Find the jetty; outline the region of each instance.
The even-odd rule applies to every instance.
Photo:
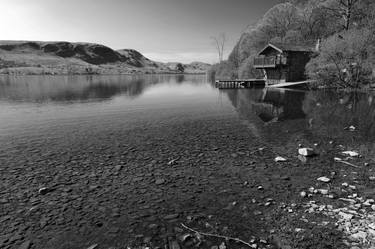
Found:
[[[262,87],[271,88],[291,88],[304,89],[309,87],[309,85],[315,83],[315,81],[313,80],[309,80],[294,82],[286,82],[274,84],[267,84],[266,80],[262,79],[252,79],[248,80],[248,79],[243,80],[237,79],[239,80],[219,80],[215,81],[215,87],[221,89],[227,89],[248,88],[264,88]]]
[[[263,79],[238,79],[234,80],[216,80],[215,83],[215,87],[221,89],[225,89],[244,88],[250,88],[265,87],[266,83],[267,82]]]
[[[266,87],[271,88],[308,88],[309,85],[314,83],[317,81],[311,80],[304,80],[306,81],[290,82],[280,83],[271,85],[267,85]]]

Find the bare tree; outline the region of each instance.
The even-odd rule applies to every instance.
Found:
[[[218,52],[219,62],[221,62],[223,61],[223,57],[225,48],[225,44],[227,39],[226,40],[226,35],[225,33],[221,33],[217,36],[215,36],[211,37],[212,42],[215,47],[216,51]]]
[[[357,3],[359,3],[359,0],[332,0],[330,4],[324,8],[328,10],[335,16],[338,18],[342,18],[344,22],[342,27],[346,30],[349,30],[352,18],[353,18],[353,13]]]

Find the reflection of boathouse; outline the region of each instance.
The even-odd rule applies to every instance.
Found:
[[[276,121],[299,119],[305,118],[305,114],[302,107],[305,96],[305,92],[275,89],[261,89],[263,90],[245,91],[227,91],[228,96],[234,106],[242,117],[252,119],[252,117],[257,116],[259,121],[260,120],[265,123]]]
[[[254,67],[263,71],[266,80],[268,85],[277,84],[277,83],[294,82],[302,81],[306,79],[305,72],[305,65],[309,62],[311,54],[315,51],[312,47],[304,46],[296,46],[284,44],[269,44],[259,52],[259,57],[254,59]]]

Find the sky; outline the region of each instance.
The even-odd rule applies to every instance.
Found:
[[[226,55],[231,51],[243,30],[249,25],[253,24],[271,7],[281,0],[0,0],[0,40],[66,41],[73,42],[87,42],[103,44],[114,49],[120,49],[129,48],[137,50],[152,60],[165,62],[176,61],[187,63],[194,61],[213,63],[217,61],[218,57],[210,37],[225,33],[228,39],[225,48]]]

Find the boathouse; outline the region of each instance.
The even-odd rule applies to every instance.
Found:
[[[254,59],[254,67],[258,69],[262,70],[267,85],[271,85],[280,83],[291,82],[297,82],[302,81],[306,79],[305,70],[305,66],[309,61],[312,54],[316,51],[313,46],[299,46],[287,44],[282,44],[270,43],[260,51],[257,58]]]

